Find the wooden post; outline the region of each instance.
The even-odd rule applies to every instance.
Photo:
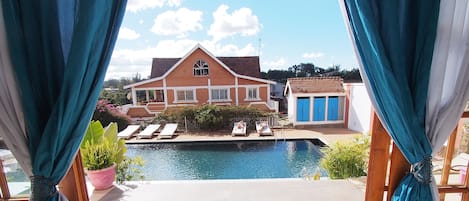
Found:
[[[89,200],[84,173],[84,169],[82,163],[81,155],[79,151],[78,152],[71,167],[66,175],[59,184],[59,191],[62,193],[70,200],[88,201]]]
[[[410,169],[410,165],[404,156],[395,143],[393,143],[391,157],[390,163],[389,180],[388,185],[387,200],[390,201],[394,191],[404,176],[408,173]]]
[[[464,183],[464,187],[466,188],[466,193],[465,191],[462,195],[461,201],[469,201],[469,173],[468,175],[469,169],[469,163],[468,166],[466,168],[466,175]]]
[[[454,152],[454,149],[456,138],[458,127],[456,127],[453,131],[449,138],[448,143],[446,150],[444,163],[442,171],[440,185],[443,186],[447,185],[448,184],[448,180],[451,167],[451,164]],[[440,193],[440,201],[444,201],[445,199],[445,193]]]
[[[371,136],[370,155],[368,167],[368,173],[366,187],[365,197],[365,201],[372,201],[383,200],[388,162],[389,158],[389,154],[390,138],[385,130],[375,112],[372,117],[371,128]]]
[[[6,200],[10,198],[11,195],[10,194],[8,185],[7,181],[6,176],[3,165],[3,160],[0,160],[0,174],[4,174],[2,175],[4,176],[0,177],[0,188],[2,192],[1,198],[6,199]]]

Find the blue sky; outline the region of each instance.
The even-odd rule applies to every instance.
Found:
[[[282,1],[260,0],[240,0],[226,1],[212,0],[208,1],[194,0],[129,0],[119,35],[107,74],[106,79],[112,78],[129,77],[139,73],[144,77],[150,76],[152,57],[182,57],[198,43],[216,56],[260,56],[261,71],[267,71],[271,69],[286,69],[295,64],[311,62],[318,66],[327,67],[337,63],[344,69],[357,68],[358,64],[346,29],[338,2],[334,0],[296,0]]]

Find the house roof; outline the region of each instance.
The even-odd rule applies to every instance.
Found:
[[[287,81],[287,86],[285,90],[289,89],[293,93],[344,93],[343,83],[343,79],[339,77],[304,77],[302,78],[289,78]]]
[[[260,71],[259,56],[250,56],[246,57],[215,57],[236,73],[242,75],[258,78],[260,78]],[[177,63],[181,58],[153,58],[151,74],[150,78],[154,78],[159,77],[163,75]]]
[[[260,78],[260,74],[259,57],[256,56],[252,57],[219,57],[226,60],[234,66],[233,69],[229,67],[217,57],[214,56],[199,44],[198,44],[182,58],[155,58],[153,61],[151,77],[150,79],[124,86],[124,89],[135,87],[144,84],[163,79],[177,67],[181,63],[188,57],[198,49],[202,50],[204,52],[212,58],[224,68],[228,71],[234,76],[240,78],[271,84],[275,84],[276,82]],[[248,64],[250,63],[254,63],[257,65],[249,68],[257,69],[257,77],[242,74],[248,72],[254,72],[254,69],[248,70],[240,70],[240,68],[245,68],[244,64]],[[157,65],[162,64],[161,69],[153,70],[153,66],[157,66]],[[236,58],[240,61],[233,61],[225,58]],[[240,71],[240,73],[235,72],[236,69]],[[257,60],[256,63],[252,61]]]

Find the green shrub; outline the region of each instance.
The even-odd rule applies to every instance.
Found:
[[[368,156],[369,144],[369,137],[363,136],[364,137],[357,138],[353,141],[349,142],[337,142],[330,147],[323,148],[322,151],[324,155],[320,162],[320,166],[327,171],[328,174],[331,179],[343,179],[353,177],[358,177],[366,175]]]
[[[117,165],[116,180],[118,184],[122,184],[125,181],[142,180],[144,179],[144,175],[141,169],[144,165],[144,161],[141,156],[137,156],[133,158],[127,157],[125,157],[123,161]]]
[[[218,130],[223,127],[224,117],[221,112],[221,110],[222,110],[220,106],[212,105],[205,105],[197,109],[195,116],[194,117],[195,121],[199,124],[200,128],[200,129],[217,130]]]
[[[242,120],[248,122],[248,126],[253,126],[255,121],[259,118],[269,116],[270,114],[259,110],[255,108],[250,108],[242,106],[228,106],[206,105],[201,106],[191,107],[172,108],[162,113],[154,120],[158,122],[169,122],[188,123],[187,128],[191,130],[203,129],[204,130],[216,130],[229,129],[233,126],[232,122]]]

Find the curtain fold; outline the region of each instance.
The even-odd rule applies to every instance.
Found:
[[[410,173],[404,177],[393,195],[392,200],[427,200],[438,199],[432,195],[431,174],[431,162],[432,146],[426,135],[425,128],[426,103],[433,52],[438,20],[440,2],[436,0],[429,1],[425,0],[408,1],[404,0],[375,1],[370,0],[342,0],[344,11],[354,44],[361,63],[360,70],[372,99],[373,105],[379,118],[394,141],[406,158],[413,165]]]
[[[28,144],[28,137],[25,130],[24,119],[22,108],[21,100],[16,83],[15,76],[13,71],[8,48],[3,17],[2,5],[0,3],[0,134],[7,146],[15,157],[27,176],[32,176],[32,169]]]
[[[99,1],[91,0],[59,1],[29,1],[3,0],[2,4],[9,49],[15,76],[21,96],[27,135],[29,139],[28,144],[32,167],[32,195],[31,200],[55,200],[59,199],[55,186],[65,175],[78,149],[94,109],[104,78],[125,9],[126,0],[107,0]]]

